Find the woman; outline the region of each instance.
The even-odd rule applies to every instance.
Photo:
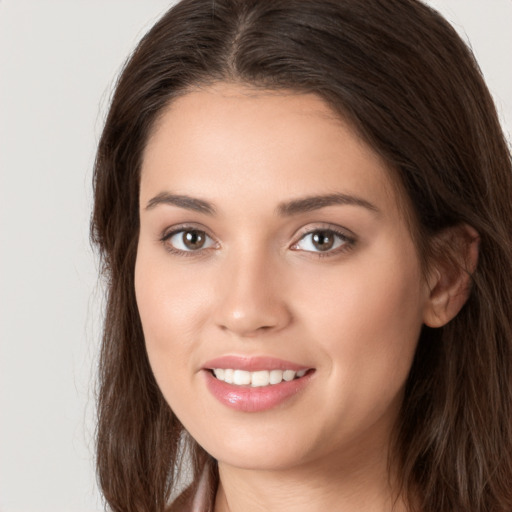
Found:
[[[172,500],[172,510],[237,510],[511,511],[512,452],[511,393],[512,174],[510,156],[489,94],[471,54],[447,22],[426,6],[414,0],[327,1],[185,0],[170,10],[141,41],[120,77],[99,146],[96,164],[93,238],[100,248],[109,289],[100,371],[98,470],[102,490],[112,510],[165,510]]]

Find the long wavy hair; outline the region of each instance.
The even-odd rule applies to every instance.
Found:
[[[141,40],[118,79],[96,158],[94,178],[95,201],[91,228],[92,240],[98,246],[108,290],[106,313],[99,368],[97,451],[98,481],[112,511],[159,512],[165,510],[178,484],[186,433],[159,391],[149,365],[134,292],[134,269],[139,232],[138,203],[141,156],[155,122],[170,101],[195,87],[222,81],[270,89],[314,93],[325,100],[389,165],[412,208],[414,239],[425,263],[432,257],[432,237],[446,228],[464,223],[473,227],[480,235],[480,256],[467,303],[455,319],[440,329],[423,328],[408,380],[391,457],[398,468],[402,492],[422,512],[509,512],[512,508],[512,174],[510,154],[493,103],[471,51],[438,13],[416,0],[184,0],[171,8]],[[210,457],[192,440],[188,441],[193,481]]]

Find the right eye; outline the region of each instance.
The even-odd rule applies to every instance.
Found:
[[[164,236],[162,240],[172,250],[178,252],[193,252],[213,247],[215,244],[214,240],[203,231],[196,229],[181,229],[178,231],[174,231]]]

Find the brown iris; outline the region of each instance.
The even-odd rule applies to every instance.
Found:
[[[327,231],[316,231],[312,236],[312,242],[315,248],[316,248],[320,251],[325,251],[329,250],[333,247],[335,239],[334,233]]]
[[[190,231],[185,231],[182,236],[182,240],[184,245],[191,250],[196,250],[202,248],[205,242],[206,238],[205,233],[201,231],[195,230]]]

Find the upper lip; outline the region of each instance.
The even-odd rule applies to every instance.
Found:
[[[252,356],[226,355],[207,361],[203,366],[204,369],[214,369],[218,368],[227,369],[238,369],[248,371],[272,370],[276,369],[283,370],[291,370],[298,371],[311,368],[308,366],[268,356]]]

